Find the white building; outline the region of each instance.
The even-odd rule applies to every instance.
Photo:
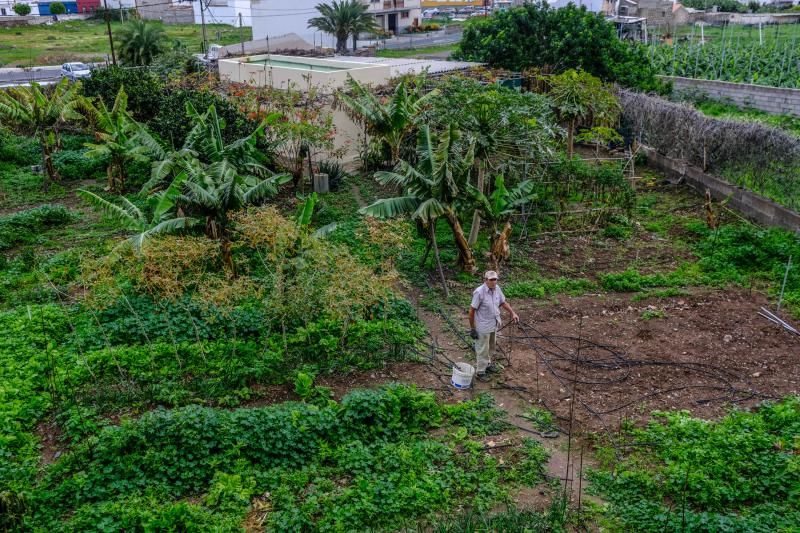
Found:
[[[294,0],[290,2],[283,0],[251,0],[251,16],[254,40],[294,33],[310,43],[330,47],[335,47],[335,38],[331,35],[320,32],[308,27],[308,20],[320,14],[314,7],[324,0]],[[396,34],[405,32],[411,26],[420,24],[421,18],[420,0],[360,0],[369,6],[369,12],[374,14],[379,27]],[[227,0],[230,2],[242,0]]]

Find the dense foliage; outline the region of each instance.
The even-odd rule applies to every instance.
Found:
[[[536,68],[546,71],[560,72],[569,69],[582,69],[604,80],[643,90],[659,90],[660,85],[646,55],[646,49],[621,41],[613,24],[606,21],[603,15],[590,12],[583,6],[579,7],[572,3],[557,9],[537,0],[520,7],[501,11],[491,16],[472,21],[465,27],[461,43],[454,54],[457,58],[488,63],[489,65],[517,71]]]
[[[800,432],[800,400],[795,396],[778,403],[765,403],[755,412],[734,411],[718,422],[695,419],[686,412],[659,412],[646,428],[628,430],[623,461],[614,459],[613,449],[603,450],[610,462],[592,476],[593,487],[610,501],[609,516],[619,528],[653,532],[669,530],[708,530],[729,532],[750,531],[791,531],[800,521],[800,473],[797,468],[798,436]]]
[[[226,411],[194,406],[175,410],[158,410],[99,432],[49,468],[41,482],[19,504],[18,515],[5,515],[6,525],[17,523],[51,530],[168,529],[238,531],[249,509],[270,530],[360,530],[367,527],[385,530],[431,517],[457,504],[484,511],[507,499],[513,486],[539,484],[547,455],[538,443],[528,440],[503,458],[490,453],[475,437],[503,429],[502,415],[487,396],[454,406],[438,405],[433,395],[405,386],[390,385],[378,390],[352,392],[339,403],[285,403],[268,407]],[[434,438],[427,431],[443,426],[449,430]]]

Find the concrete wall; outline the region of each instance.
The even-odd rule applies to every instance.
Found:
[[[649,147],[642,147],[647,156],[648,165],[654,167],[673,179],[685,179],[687,184],[702,194],[708,189],[714,199],[721,200],[729,198],[728,205],[739,212],[763,225],[780,227],[792,231],[800,231],[800,214],[795,212],[744,188],[733,185],[718,177],[705,173],[701,169],[689,165],[684,162],[664,156]]]
[[[740,106],[756,108],[769,113],[800,116],[800,89],[778,88],[758,85],[677,77],[663,76],[664,81],[671,81],[675,92],[679,93],[688,91],[695,92],[700,91],[712,99],[723,100],[728,100]]]
[[[343,86],[349,76],[363,83],[372,84],[383,84],[391,77],[391,68],[387,65],[366,64],[362,67],[357,67],[351,62],[338,62],[334,60],[284,56],[271,56],[277,60],[288,60],[312,65],[331,66],[341,66],[342,70],[327,72],[281,66],[271,66],[256,62],[266,59],[267,55],[245,57],[244,59],[219,60],[219,74],[221,79],[234,82],[246,83],[256,86],[271,86],[277,88],[288,88],[292,86],[302,90],[311,84],[318,87],[324,92],[330,92]]]

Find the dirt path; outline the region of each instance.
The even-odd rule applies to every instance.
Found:
[[[368,205],[364,200],[360,193],[359,189],[356,185],[352,185],[350,190],[353,197],[356,201],[360,209]]]
[[[474,380],[472,389],[458,390],[449,385],[450,374],[440,377],[435,385],[445,383],[445,389],[439,392],[446,401],[462,401],[483,393],[491,394],[497,406],[508,412],[508,421],[519,429],[498,438],[511,438],[511,434],[518,432],[520,436],[532,438],[540,442],[550,455],[546,476],[553,479],[566,480],[570,498],[574,504],[578,497],[578,488],[580,484],[582,500],[594,498],[586,494],[587,481],[578,482],[580,471],[596,464],[587,445],[578,435],[582,429],[576,424],[573,428],[573,439],[569,438],[569,426],[561,423],[561,430],[556,437],[544,437],[524,415],[532,407],[543,407],[530,392],[516,389],[512,383],[521,377],[530,377],[530,375],[520,376],[520,370],[506,362],[507,366],[501,373],[485,382]],[[420,293],[412,292],[405,295],[417,307],[420,320],[427,326],[432,342],[440,348],[442,355],[438,358],[444,368],[451,363],[443,358],[474,364],[474,356],[467,337],[456,333],[459,327],[467,328],[466,311],[462,312],[449,306],[441,312],[448,315],[448,320],[438,313],[434,313],[419,306]],[[521,507],[543,510],[550,504],[551,496],[537,488],[521,490],[517,497],[517,504]],[[431,378],[423,378],[419,386],[431,385]]]

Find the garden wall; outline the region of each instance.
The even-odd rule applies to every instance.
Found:
[[[738,105],[745,107],[752,107],[769,113],[780,114],[791,114],[800,117],[800,89],[781,88],[750,84],[708,80],[681,77],[663,76],[664,81],[672,82],[675,93],[688,92],[701,92],[716,100],[729,100]]]
[[[729,199],[728,205],[750,218],[763,225],[780,227],[793,231],[800,231],[800,214],[795,212],[744,188],[733,185],[720,178],[704,172],[699,168],[690,165],[683,161],[671,158],[661,154],[649,147],[641,146],[647,156],[648,165],[664,173],[669,177],[677,180],[685,179],[686,183],[702,194],[708,189],[714,199],[719,200]]]

